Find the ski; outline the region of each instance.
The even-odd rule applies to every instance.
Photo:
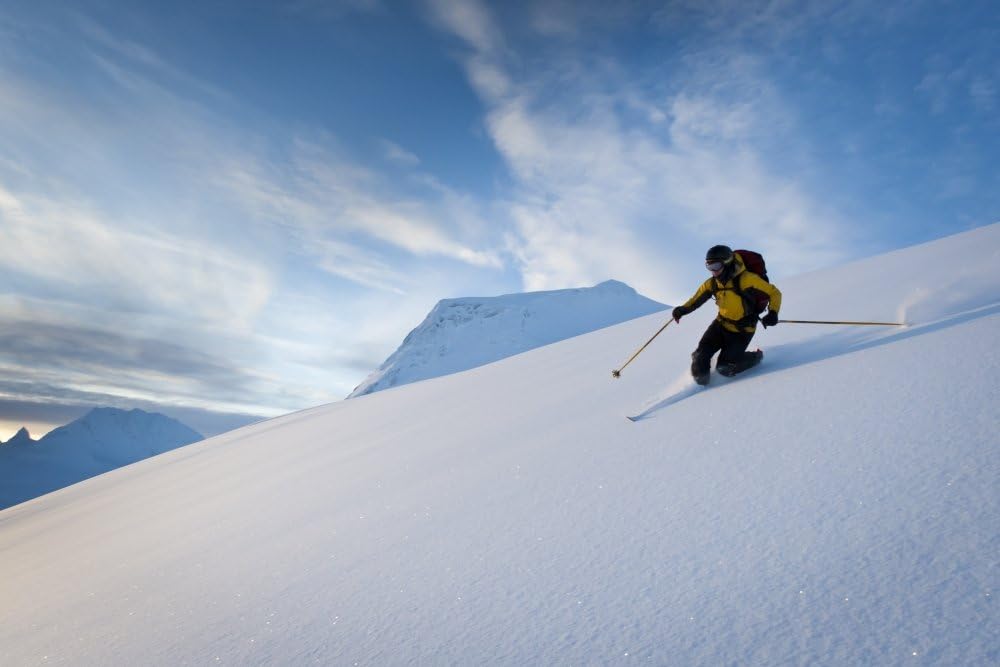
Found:
[[[658,410],[685,399],[707,388],[707,385],[698,385],[693,383],[678,391],[663,398],[657,399],[650,403],[637,414],[633,415],[626,415],[626,418],[633,423],[640,421]]]
[[[648,416],[668,406],[686,399],[711,387],[708,382],[703,383],[692,381],[692,383],[680,390],[666,397],[652,401],[636,415],[625,415],[626,419],[633,423],[639,422]],[[745,373],[760,364],[764,356],[763,351],[758,349],[755,356],[750,365],[739,372],[731,374],[720,372],[718,384],[726,384],[737,379]]]

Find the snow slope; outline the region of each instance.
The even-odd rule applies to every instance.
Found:
[[[695,393],[684,375],[691,349],[711,316],[707,306],[664,332],[616,381],[609,374],[663,323],[663,313],[634,320],[471,370],[273,419],[176,450],[0,512],[0,664],[341,664],[972,665],[997,665],[998,427],[1000,225],[782,282],[788,319],[907,318],[903,329],[782,325],[757,334],[766,361],[748,375]],[[663,406],[635,425],[622,416],[659,401]]]
[[[49,433],[38,441],[32,440],[25,429],[21,429],[12,439],[0,446],[0,509],[4,508],[103,473],[202,439],[201,435],[178,421],[160,414],[135,409],[128,411],[112,408],[97,408],[78,419]]]
[[[608,280],[593,287],[506,295],[495,297],[477,297],[442,300],[435,306],[422,323],[409,334],[398,349],[351,393],[350,398],[396,386],[462,371],[502,359],[532,349],[662,310],[666,306],[640,295],[631,287],[618,281]]]

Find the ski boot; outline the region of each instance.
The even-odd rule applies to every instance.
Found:
[[[739,362],[732,362],[718,365],[717,370],[719,374],[727,377],[732,377],[749,369],[759,364],[763,358],[763,352],[758,348],[755,352],[744,353],[743,359]]]
[[[710,358],[707,359],[696,350],[692,355],[691,375],[697,384],[703,386],[708,385],[710,380]]]

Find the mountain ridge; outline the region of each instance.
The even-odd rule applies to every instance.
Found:
[[[4,446],[8,445],[13,446],[22,446],[31,444],[36,442],[31,436],[27,428],[22,426],[10,439],[5,442],[0,442],[0,446]]]
[[[662,310],[666,306],[641,295],[622,281],[608,280],[591,287],[509,294],[493,297],[459,297],[440,300],[417,327],[410,331],[398,348],[347,397],[352,398],[389,388],[471,369],[539,347]]]
[[[78,419],[51,431],[38,440],[32,440],[23,426],[12,439],[0,446],[0,509],[14,505],[103,473],[203,439],[199,433],[170,417],[137,409],[128,410],[101,407],[92,409]]]

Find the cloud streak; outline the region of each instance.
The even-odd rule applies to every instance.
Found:
[[[161,404],[240,414],[272,414],[340,398],[398,342],[400,328],[422,316],[432,297],[385,309],[390,326],[367,326],[356,320],[386,301],[367,292],[374,289],[396,299],[422,294],[426,261],[448,261],[472,271],[501,269],[502,235],[486,226],[477,202],[422,171],[420,156],[382,140],[383,154],[403,175],[390,179],[340,146],[334,137],[316,128],[277,128],[268,121],[236,127],[229,120],[237,102],[226,91],[183,70],[149,46],[121,36],[96,21],[78,15],[43,29],[69,49],[62,55],[87,71],[88,84],[46,85],[25,75],[18,63],[52,67],[36,50],[39,31],[24,23],[17,58],[0,60],[0,141],[12,148],[0,161],[0,280],[15,287],[12,298],[0,299],[0,364],[7,380],[0,397],[43,401]],[[366,2],[349,9],[378,9]],[[325,331],[310,325],[323,320]]]
[[[0,304],[4,315],[0,323],[0,368],[5,379],[0,395],[8,400],[26,397],[80,401],[91,395],[126,397],[151,403],[156,400],[166,403],[183,404],[260,414],[274,410],[260,397],[274,388],[265,376],[229,361],[225,357],[186,345],[120,331],[107,327],[81,325],[73,321],[61,322],[37,313],[23,312],[24,318],[15,317],[8,303]]]
[[[69,197],[45,198],[33,195],[17,196],[0,186],[0,245],[15,250],[0,257],[0,269],[37,281],[45,286],[78,294],[100,294],[114,299],[124,310],[194,314],[206,321],[245,323],[252,319],[270,296],[271,286],[268,273],[219,246],[211,246],[198,239],[180,238],[160,229],[140,230],[115,221],[107,215]]]
[[[276,127],[267,120],[235,127],[229,118],[237,103],[225,90],[186,72],[149,46],[121,36],[92,19],[78,16],[45,26],[46,34],[67,46],[68,52],[50,57],[32,50],[42,45],[23,40],[16,58],[0,62],[0,78],[6,93],[0,101],[0,140],[13,149],[0,162],[0,242],[7,251],[0,258],[0,275],[32,304],[28,315],[49,342],[53,362],[73,356],[52,323],[90,315],[140,333],[132,339],[115,336],[114,329],[63,331],[67,339],[83,337],[105,352],[121,351],[90,367],[93,374],[146,373],[131,386],[114,389],[148,396],[159,382],[163,394],[188,399],[212,394],[240,409],[262,409],[263,405],[297,407],[347,394],[360,365],[377,366],[370,339],[358,347],[346,340],[329,353],[332,333],[362,329],[356,322],[330,321],[326,333],[302,324],[315,319],[316,302],[363,319],[370,316],[360,304],[383,305],[365,290],[418,297],[426,289],[427,261],[453,262],[460,271],[497,271],[503,267],[503,232],[491,229],[475,200],[422,171],[420,157],[394,143],[380,143],[400,172],[389,178],[340,146],[333,136],[316,128]],[[282,397],[279,374],[303,369],[285,366],[274,350],[322,355],[331,366],[308,379],[312,386]],[[188,351],[201,347],[207,354],[192,361],[211,371],[213,355],[222,355],[229,378],[200,379],[182,387],[181,349],[152,346],[159,336],[170,336]],[[18,63],[48,69],[61,56],[84,68],[93,85],[44,85],[24,74]],[[42,351],[10,347],[0,358],[26,372],[41,372]],[[290,287],[312,293],[309,309],[291,309]],[[386,338],[380,345],[391,350],[399,333],[368,327]],[[0,316],[11,318],[21,307],[9,300],[0,304]],[[388,319],[423,316],[397,305]],[[253,365],[262,367],[242,394],[238,389]],[[159,354],[168,366],[160,368],[152,361]],[[29,22],[19,34],[34,35]],[[377,9],[364,2],[350,9]]]
[[[781,130],[786,148],[794,125],[778,94],[754,62],[736,50],[719,53],[698,66],[678,68],[666,85],[644,86],[629,82],[613,59],[599,53],[579,64],[580,54],[572,51],[571,60],[552,59],[526,66],[510,53],[498,22],[484,3],[462,3],[462,12],[449,0],[430,2],[433,20],[459,38],[467,48],[463,61],[470,83],[487,106],[486,129],[516,179],[508,210],[515,229],[509,240],[529,290],[595,282],[613,273],[658,299],[677,299],[687,292],[681,276],[668,265],[694,264],[705,246],[722,241],[766,244],[774,263],[790,273],[841,258],[846,250],[840,240],[847,223],[817,201],[792,174],[783,173],[766,146]],[[582,27],[573,24],[555,32],[576,36]],[[551,30],[556,17],[550,12],[544,29]]]
[[[385,259],[381,259],[371,241],[419,258],[436,257],[449,259],[480,268],[499,268],[503,262],[495,248],[480,249],[462,239],[466,217],[455,218],[452,202],[461,199],[459,195],[435,182],[432,187],[423,187],[423,196],[419,198],[398,193],[375,171],[353,164],[319,142],[296,138],[288,162],[276,165],[250,157],[228,162],[215,171],[213,181],[251,219],[275,225],[299,241],[302,252],[313,253],[318,249],[331,250],[321,261],[328,270],[352,256],[358,259],[334,273],[366,286],[400,291],[402,282]],[[482,229],[478,227],[474,231],[482,239]]]

